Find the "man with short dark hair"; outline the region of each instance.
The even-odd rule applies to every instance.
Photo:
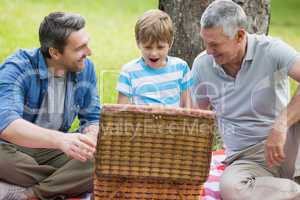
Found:
[[[44,18],[40,26],[39,32],[40,48],[29,50],[19,50],[0,65],[0,119],[0,181],[0,200],[21,200],[36,197],[40,199],[63,199],[81,194],[92,190],[93,155],[97,140],[100,106],[99,98],[97,90],[97,80],[93,63],[85,57],[92,55],[88,45],[89,36],[84,28],[85,24],[84,18],[77,14],[54,12]],[[67,133],[76,116],[80,119],[80,127],[76,133]]]
[[[246,200],[283,200],[300,199],[300,186],[292,179],[300,175],[299,161],[295,163],[300,141],[299,127],[295,126],[288,132],[289,128],[299,120],[300,116],[290,115],[299,113],[299,93],[294,98],[289,104],[289,77],[300,82],[300,54],[281,40],[264,35],[250,34],[246,31],[247,27],[247,18],[245,13],[239,5],[230,0],[216,0],[207,7],[201,18],[201,36],[206,47],[206,51],[197,56],[194,62],[192,72],[195,83],[192,93],[195,107],[206,108],[210,105],[216,113],[219,131],[226,147],[226,157],[225,162],[227,166],[220,180],[220,187],[222,199],[227,200],[241,199]]]

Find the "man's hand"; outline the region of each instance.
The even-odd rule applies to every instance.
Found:
[[[88,126],[85,128],[84,127],[83,134],[84,134],[91,138],[97,145],[98,131],[99,133],[99,126],[97,125],[90,125]]]
[[[62,138],[59,138],[60,142],[61,142],[59,146],[61,150],[69,156],[77,160],[84,162],[92,158],[94,153],[96,149],[96,141],[86,135],[79,133],[69,133],[67,134],[62,134]]]
[[[286,140],[287,136],[287,132],[286,129],[279,128],[275,126],[271,130],[265,144],[265,156],[267,163],[269,167],[280,165],[281,163],[285,158],[284,147]]]

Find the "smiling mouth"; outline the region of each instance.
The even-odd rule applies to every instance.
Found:
[[[148,59],[152,62],[156,62],[160,59],[158,58],[150,58]]]

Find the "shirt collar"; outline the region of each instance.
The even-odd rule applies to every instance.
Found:
[[[48,69],[47,65],[45,61],[45,59],[40,49],[38,51],[38,72],[40,76],[41,79],[45,79],[48,78]]]
[[[254,44],[255,40],[254,42],[254,36],[255,38],[254,34],[251,34],[247,33],[247,48],[245,57],[245,61],[248,61],[253,60],[254,54],[255,53],[254,51],[255,49]]]

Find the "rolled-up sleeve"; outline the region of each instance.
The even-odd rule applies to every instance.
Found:
[[[88,76],[88,80],[86,80],[87,84],[88,85],[86,94],[84,98],[84,102],[83,106],[80,110],[78,116],[78,117],[80,121],[80,127],[81,129],[91,124],[98,124],[100,119],[100,113],[101,109],[100,104],[100,98],[98,92],[97,82],[97,78],[93,63],[89,60],[88,72],[89,70]]]
[[[5,63],[0,66],[0,120],[0,133],[2,133],[5,128],[12,122],[17,119],[22,118],[24,107],[24,84],[22,78],[22,74],[18,68],[17,64]]]

